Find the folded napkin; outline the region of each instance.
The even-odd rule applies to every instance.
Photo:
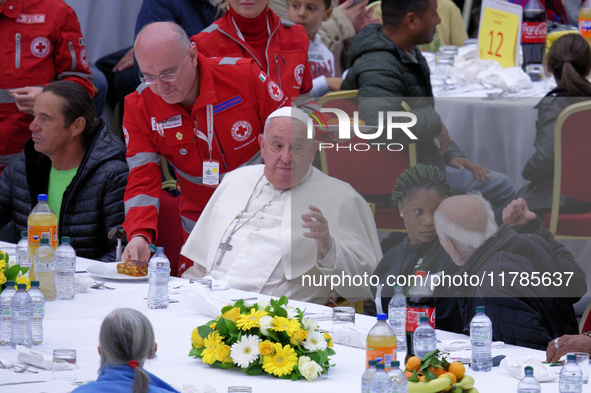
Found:
[[[75,275],[74,278],[74,283],[75,293],[82,293],[87,292],[90,287],[94,282],[94,280],[89,277],[77,275]]]
[[[52,352],[44,351],[37,349],[30,349],[23,346],[17,345],[16,350],[17,348],[18,353],[17,358],[18,362],[31,365],[36,367],[41,368],[48,370],[52,370],[53,355]]]
[[[192,284],[194,285],[185,285],[181,290],[181,295],[183,298],[183,303],[188,304],[190,308],[199,314],[207,316],[211,318],[216,318],[220,313],[221,308],[222,308],[228,304],[228,300],[219,296],[213,292],[201,285]]]
[[[471,350],[471,344],[470,340],[445,340],[438,344],[438,346],[441,350],[450,352],[454,351]],[[492,342],[491,348],[498,349],[504,347],[504,342],[500,341],[495,341],[497,342]]]
[[[520,379],[524,377],[524,368],[530,365],[533,369],[535,378],[540,382],[549,382],[557,379],[557,375],[549,365],[541,363],[546,355],[542,354],[537,357],[533,355],[528,355],[508,356],[503,359],[500,364],[500,368],[505,370],[511,374],[515,378]]]
[[[217,291],[226,290],[230,289],[230,286],[228,282],[224,280],[221,280],[215,279],[210,276],[206,276],[202,278],[213,280],[212,281],[212,291]]]
[[[349,325],[340,326],[336,325],[338,326],[333,326],[333,331],[331,334],[334,343],[338,344],[352,347],[365,349],[366,345],[367,331],[363,331],[357,327]]]

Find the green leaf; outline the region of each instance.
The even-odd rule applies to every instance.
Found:
[[[200,356],[198,354],[198,349],[196,348],[192,348],[190,351],[188,356],[192,357],[196,357]]]
[[[258,375],[262,374],[263,370],[262,366],[256,362],[254,362],[250,365],[244,370],[247,375]]]
[[[213,329],[210,327],[206,325],[203,325],[198,327],[198,331],[199,335],[203,338],[207,338],[209,335],[209,334],[213,332]]]
[[[281,342],[280,338],[278,334],[279,333],[273,330],[269,329],[268,328],[268,333],[269,337],[276,341],[277,342]]]
[[[291,375],[291,380],[294,381],[298,380],[300,377],[299,373],[293,372]]]
[[[429,368],[427,368],[423,370],[423,373],[427,380],[432,380],[437,378],[437,376],[432,373],[431,372]]]
[[[212,365],[214,366],[221,369],[228,369],[234,367],[234,364],[232,363],[226,363],[217,361]]]
[[[282,296],[281,297],[278,302],[281,306],[289,304],[288,303],[288,298],[284,295]]]
[[[5,275],[8,281],[9,280],[14,280],[17,276],[20,271],[20,265],[17,264],[12,266],[6,270],[5,271]]]
[[[336,355],[336,353],[333,348],[327,348],[327,353],[329,356]]]
[[[408,378],[408,381],[415,382],[419,382],[418,375],[419,374],[415,371],[413,371],[412,374],[412,376]]]

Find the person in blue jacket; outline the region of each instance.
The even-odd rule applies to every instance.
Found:
[[[147,317],[137,310],[129,308],[120,308],[114,310],[106,316],[102,323],[99,335],[99,345],[100,363],[98,380],[76,388],[73,392],[78,393],[108,392],[113,393],[148,393],[179,392],[159,378],[143,369],[145,360],[154,358],[157,347],[152,326]]]

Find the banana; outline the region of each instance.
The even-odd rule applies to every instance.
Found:
[[[467,392],[465,391],[460,387],[454,385],[453,389],[452,387],[452,392],[455,393],[460,393]]]
[[[474,387],[468,390],[464,390],[464,393],[479,393],[479,391],[475,388]]]
[[[408,389],[409,393],[433,393],[440,392],[451,384],[451,379],[448,375],[444,377],[439,378],[426,382],[408,382]]]
[[[457,382],[455,386],[461,387],[464,391],[472,389],[474,385],[474,380],[471,376],[467,375],[463,375],[465,376],[461,379],[462,380]]]

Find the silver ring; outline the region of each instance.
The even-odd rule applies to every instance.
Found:
[[[554,341],[555,347],[558,351],[559,348],[558,339],[557,337]]]

